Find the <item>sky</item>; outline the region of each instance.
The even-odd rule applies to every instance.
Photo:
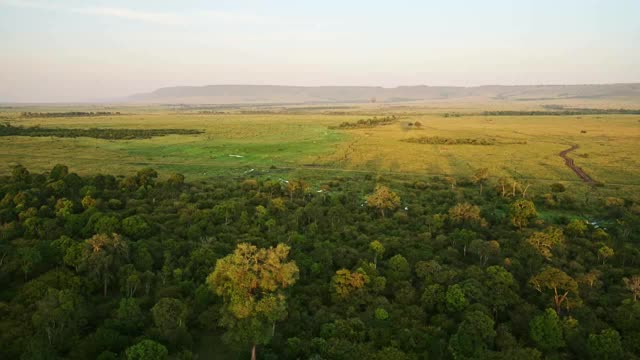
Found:
[[[309,86],[330,85],[360,85],[394,87],[404,85],[443,85],[470,86],[494,84],[570,84],[640,82],[640,0],[421,0],[413,1],[339,0],[305,1],[210,0],[206,1],[174,0],[99,1],[95,0],[0,0],[0,102],[49,102],[104,101],[170,86],[224,84],[264,84]]]

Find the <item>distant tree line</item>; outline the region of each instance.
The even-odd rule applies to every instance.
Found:
[[[412,138],[401,140],[405,142],[424,144],[445,145],[464,145],[462,144],[471,145],[495,145],[496,143],[495,139],[487,138],[451,138],[436,136],[432,136],[428,137],[424,137]]]
[[[464,114],[455,112],[449,113],[444,113],[443,117],[447,118],[451,117],[474,116],[480,115],[489,116],[566,116],[589,115],[598,115],[627,114],[636,115],[640,114],[640,109],[607,109],[585,108],[567,108],[561,105],[544,105],[543,107],[548,110],[529,110],[525,111],[519,110],[510,110],[504,111],[500,110],[492,111],[484,111],[480,113],[470,113]]]
[[[346,129],[363,128],[367,128],[384,125],[390,124],[398,119],[395,115],[390,115],[392,116],[387,116],[379,118],[374,116],[374,117],[367,119],[362,119],[355,122],[344,122],[336,127],[330,127],[336,129]]]
[[[20,117],[27,118],[51,118],[74,117],[84,117],[107,116],[117,116],[122,114],[119,112],[83,112],[74,111],[70,112],[22,112]]]
[[[37,126],[29,127],[17,126],[13,126],[9,124],[0,125],[0,136],[19,136],[42,137],[61,137],[65,138],[88,137],[100,139],[118,140],[137,139],[146,139],[159,136],[174,135],[192,135],[204,133],[203,131],[194,129],[104,129],[96,128],[84,129],[62,128],[44,128]]]
[[[540,111],[485,111],[481,114],[488,116],[563,116],[586,115],[598,115],[621,114],[631,114],[636,115],[640,114],[640,109],[601,109],[579,108],[573,109],[556,110]]]

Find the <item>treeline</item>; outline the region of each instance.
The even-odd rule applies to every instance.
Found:
[[[74,117],[86,117],[109,116],[117,116],[122,114],[119,112],[83,112],[74,111],[70,112],[22,112],[20,116],[24,118],[51,118]]]
[[[204,132],[200,130],[190,129],[132,129],[110,128],[93,128],[87,129],[65,128],[45,128],[37,126],[29,127],[17,126],[13,126],[9,124],[0,124],[0,136],[18,136],[41,137],[59,137],[66,138],[87,137],[100,139],[117,140],[146,139],[154,137],[170,135],[196,135]]]
[[[487,138],[452,138],[436,136],[431,136],[429,137],[423,137],[411,138],[400,140],[402,141],[412,143],[442,145],[494,145],[497,143],[495,139]]]
[[[481,115],[490,116],[564,116],[587,115],[598,115],[621,114],[632,114],[636,115],[640,114],[640,110],[636,109],[600,109],[576,108],[572,109],[541,111],[484,111]]]
[[[301,179],[243,178],[187,182],[179,173],[160,178],[152,168],[124,177],[102,174],[79,176],[61,164],[44,173],[32,173],[22,166],[14,166],[9,175],[0,178],[0,359],[209,359],[213,358],[248,359],[253,348],[260,359],[414,360],[421,359],[637,359],[640,355],[640,204],[628,199],[577,195],[561,184],[532,188],[513,179],[490,180],[487,169],[478,169],[470,179],[417,178],[415,182],[370,176],[337,177],[311,184]]]
[[[390,124],[397,120],[397,118],[394,114],[390,116],[387,116],[379,118],[375,116],[371,118],[358,120],[357,122],[344,122],[337,126],[331,127],[329,128],[336,129],[346,129],[363,128],[367,128]]]

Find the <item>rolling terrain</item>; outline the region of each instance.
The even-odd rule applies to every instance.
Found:
[[[495,102],[508,101],[522,102],[577,99],[590,101],[599,100],[613,100],[620,102],[640,100],[640,84],[577,85],[480,86],[476,87],[432,86],[403,86],[392,88],[357,86],[325,86],[315,87],[260,85],[220,85],[198,86],[181,86],[161,88],[149,93],[132,95],[124,100],[129,103],[146,104],[290,104],[313,103],[364,103],[374,101],[387,103],[400,102],[449,101]]]

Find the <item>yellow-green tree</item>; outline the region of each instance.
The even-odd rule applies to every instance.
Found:
[[[376,240],[375,240],[370,243],[370,248],[374,253],[374,267],[377,267],[377,261],[378,257],[383,255],[385,251],[385,249],[383,245],[380,241]]]
[[[377,185],[373,194],[369,195],[367,198],[367,206],[375,208],[379,210],[383,218],[385,217],[385,210],[387,209],[392,210],[396,208],[400,205],[400,198],[395,192],[391,191],[388,187],[381,185]]]
[[[520,229],[527,226],[531,220],[537,218],[537,212],[534,203],[528,200],[520,199],[511,204],[510,208],[511,220],[512,224]]]
[[[286,297],[283,290],[293,285],[297,281],[299,270],[294,261],[287,261],[290,248],[283,244],[266,249],[245,243],[240,243],[233,253],[217,261],[214,271],[207,277],[207,283],[218,295],[223,297],[224,301],[221,324],[228,329],[226,336],[228,340],[243,344],[252,345],[252,359],[255,359],[256,344],[266,344],[274,334],[276,321],[284,319],[287,315],[286,304]]]
[[[529,282],[531,286],[541,293],[545,290],[553,290],[553,301],[557,313],[560,313],[563,303],[567,309],[579,303],[578,292],[578,283],[570,276],[561,270],[551,267],[547,267],[539,274],[531,278]],[[569,295],[573,295],[573,304],[570,302]]]
[[[549,260],[552,256],[551,250],[557,246],[564,243],[564,236],[562,230],[558,228],[554,227],[549,227],[543,232],[536,232],[530,236],[526,241],[544,257]]]

